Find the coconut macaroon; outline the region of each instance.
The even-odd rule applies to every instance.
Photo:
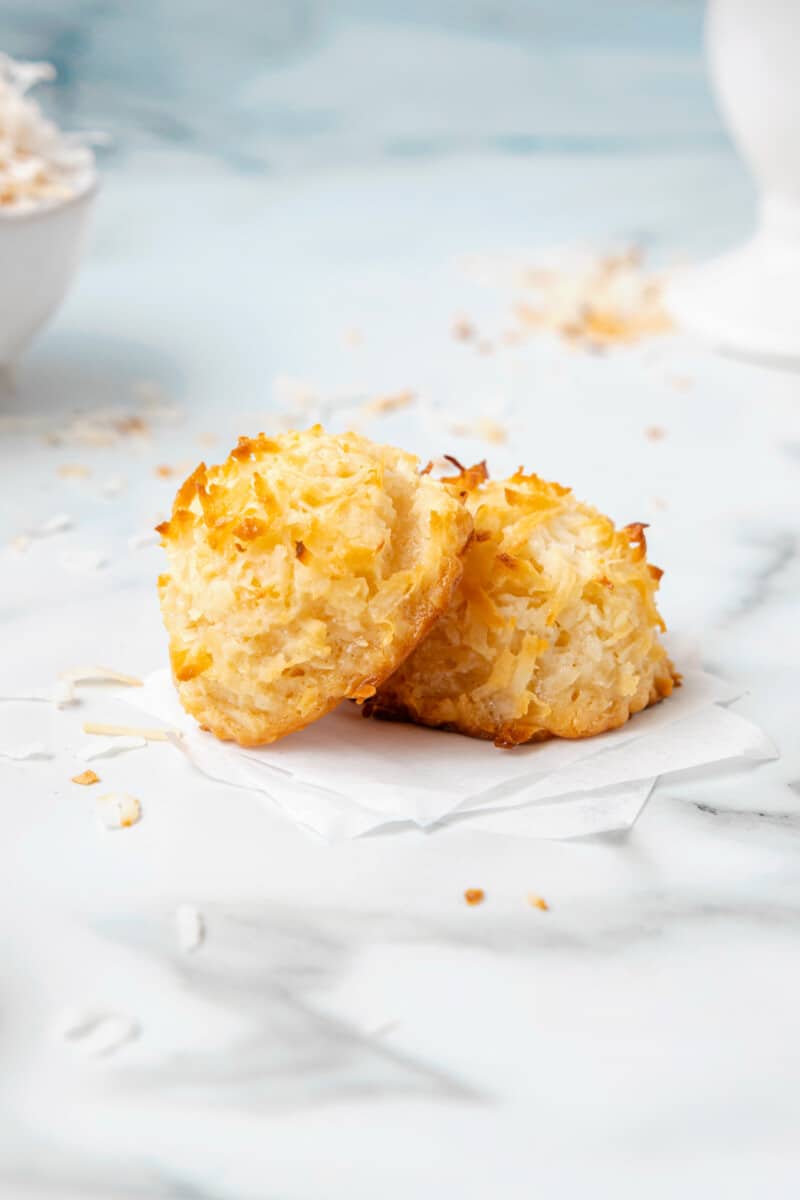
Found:
[[[658,636],[665,627],[653,600],[662,571],[647,563],[644,525],[636,523],[617,531],[610,519],[575,499],[569,489],[519,472],[506,481],[488,483],[485,463],[442,481],[453,494],[460,494],[474,518],[474,535],[465,556],[464,575],[449,608],[423,642],[381,689],[367,708],[373,715],[400,718],[493,740],[502,748],[554,736],[577,739],[621,726],[634,713],[670,694],[677,678]]]
[[[459,498],[417,470],[417,458],[352,433],[331,436],[317,426],[307,431],[241,439],[224,464],[212,467],[201,464],[178,490],[170,520],[158,527],[171,569],[158,580],[162,612],[169,636],[172,671],[183,707],[216,736],[250,746],[271,742],[325,714],[344,698],[365,700],[410,653],[448,603],[462,572],[462,552],[471,531],[471,518]]]

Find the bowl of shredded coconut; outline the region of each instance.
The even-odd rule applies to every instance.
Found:
[[[0,367],[13,362],[34,335],[59,307],[74,277],[82,255],[90,212],[98,186],[90,136],[63,133],[42,111],[28,93],[37,82],[53,79],[55,72],[49,64],[17,61],[0,52]]]

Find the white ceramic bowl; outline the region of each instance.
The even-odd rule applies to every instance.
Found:
[[[55,312],[65,296],[78,268],[84,248],[90,215],[98,187],[98,179],[94,176],[79,191],[58,203],[18,212],[0,209],[0,366],[7,366],[15,360],[37,332]]]

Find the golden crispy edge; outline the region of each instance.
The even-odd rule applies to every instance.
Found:
[[[375,719],[411,723],[475,738],[493,741],[498,748],[509,749],[519,745],[548,740],[557,736],[565,740],[581,740],[621,727],[637,712],[647,708],[670,696],[675,687],[681,686],[681,677],[667,656],[662,662],[667,672],[665,677],[657,676],[653,681],[648,699],[643,705],[636,707],[628,706],[623,716],[612,716],[583,727],[580,732],[555,734],[540,728],[532,729],[522,721],[512,721],[503,725],[474,723],[464,720],[440,722],[426,718],[410,705],[392,694],[391,686],[364,704],[363,715]]]
[[[482,725],[464,720],[441,722],[426,718],[405,701],[401,701],[392,692],[390,678],[381,693],[364,704],[363,715],[374,719],[411,723],[493,742],[499,748],[511,750],[514,746],[547,740],[557,736],[566,740],[581,740],[621,727],[636,713],[669,697],[682,680],[669,657],[665,656],[662,665],[667,674],[660,673],[654,677],[648,698],[643,705],[627,706],[623,716],[612,715],[583,727],[580,732],[555,734],[540,728],[533,729],[523,721],[514,721],[503,724]],[[439,481],[461,498],[471,491],[479,492],[489,476],[485,460],[468,468],[453,456],[445,454],[444,458],[456,468],[457,475],[443,478]],[[635,557],[640,560],[646,556],[647,546],[645,531],[647,523],[634,522],[614,531],[627,537],[628,542],[635,547]],[[533,473],[526,474],[521,465],[507,482],[511,483],[531,479],[541,482],[561,496],[572,490],[557,483],[544,481]],[[663,569],[648,563],[649,572],[657,585],[663,575]],[[465,552],[471,537],[463,548]]]
[[[463,555],[472,536],[471,531],[460,549],[442,574],[435,588],[427,594],[409,635],[368,677],[353,681],[350,687],[343,690],[342,695],[320,705],[305,719],[300,722],[288,715],[285,721],[273,725],[269,736],[248,737],[237,728],[241,723],[241,709],[232,709],[221,699],[208,697],[204,691],[198,698],[188,694],[188,689],[173,678],[186,710],[197,719],[203,728],[212,732],[221,740],[235,742],[244,748],[252,748],[274,742],[285,736],[308,726],[337,707],[339,703],[353,692],[368,688],[376,689],[384,683],[413,651],[447,607],[463,575]]]

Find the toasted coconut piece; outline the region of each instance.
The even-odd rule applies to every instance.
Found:
[[[208,468],[202,463],[178,490],[170,520],[159,527],[171,568],[159,581],[162,612],[169,635],[173,676],[184,708],[218,736],[249,746],[271,742],[312,722],[347,697],[366,700],[415,647],[447,604],[462,572],[461,555],[473,524],[461,501],[436,481],[417,472],[417,458],[352,433],[332,436],[316,426],[308,431],[241,439],[224,465]]]
[[[140,821],[142,816],[142,809],[139,799],[127,793],[109,793],[98,798],[96,804],[97,815],[103,827],[109,830],[115,830],[128,828]]]
[[[634,713],[670,694],[677,679],[658,635],[665,628],[654,601],[661,572],[646,562],[645,526],[638,522],[618,531],[609,519],[574,498],[570,490],[521,471],[503,482],[484,482],[485,466],[481,464],[442,481],[447,489],[463,497],[474,520],[475,532],[466,553],[463,578],[448,609],[424,641],[367,705],[368,714],[405,719],[490,739],[503,748],[552,736],[581,738],[620,726]]]

